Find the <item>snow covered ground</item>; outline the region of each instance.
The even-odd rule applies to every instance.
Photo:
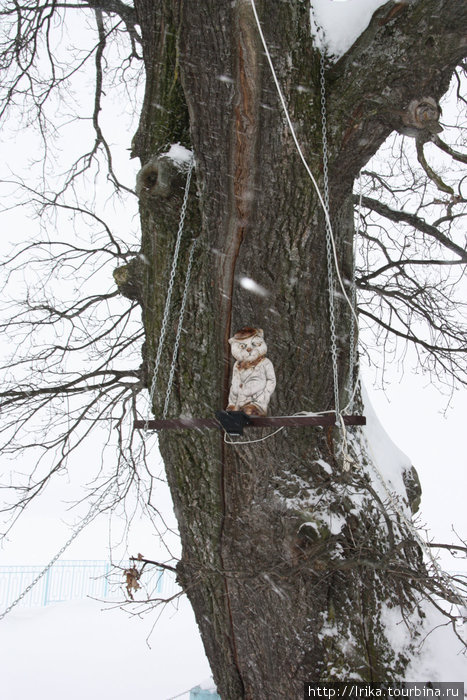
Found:
[[[153,700],[167,700],[194,687],[210,675],[210,670],[204,653],[190,606],[183,598],[177,609],[167,607],[158,621],[153,614],[142,618],[129,616],[128,612],[91,600],[73,601],[40,608],[16,608],[0,624],[0,671],[1,697],[10,700],[98,700],[124,700],[147,697]]]
[[[168,700],[181,695],[180,700],[188,700],[189,694],[184,692],[197,685],[211,674],[196,628],[191,610],[186,600],[182,600],[178,610],[167,608],[155,625],[155,616],[133,617],[119,608],[107,608],[93,599],[58,604],[43,608],[16,608],[0,625],[1,697],[10,700],[84,700],[126,700],[130,697]],[[425,639],[422,658],[411,666],[406,680],[415,681],[432,680],[467,683],[467,658],[460,654],[460,646],[445,626],[438,628]],[[404,623],[395,618],[392,622],[394,641],[404,641]]]

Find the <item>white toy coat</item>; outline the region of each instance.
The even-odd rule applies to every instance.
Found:
[[[229,406],[233,406],[235,410],[241,410],[244,406],[253,404],[265,415],[272,394],[276,385],[276,381],[275,374],[272,362],[266,357],[262,357],[259,362],[252,367],[248,367],[248,363],[236,361],[233,370],[232,379],[229,397]]]

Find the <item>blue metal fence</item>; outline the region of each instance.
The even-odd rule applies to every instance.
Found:
[[[214,688],[210,689],[204,689],[200,686],[196,686],[190,690],[190,700],[221,700],[219,696]]]
[[[63,560],[52,566],[18,605],[25,606],[43,606],[54,603],[89,597],[105,600],[124,600],[124,579],[123,572],[115,568],[107,561],[74,560],[70,561]],[[0,608],[5,608],[20,595],[45,567],[38,565],[9,565],[0,567]],[[153,569],[151,573],[141,582],[151,595],[169,596],[176,590],[175,578],[164,571]],[[144,599],[144,591],[139,595],[135,595],[135,599]]]

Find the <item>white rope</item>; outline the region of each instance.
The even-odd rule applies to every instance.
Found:
[[[329,196],[326,183],[327,173],[325,171],[325,201],[303,153],[288,111],[287,107],[261,26],[255,4],[255,0],[250,0],[258,30],[287,122],[297,150],[308,175],[311,180],[316,192],[325,217],[327,240],[328,262],[332,257],[337,278],[343,295],[357,324],[358,320],[353,304],[349,298],[340,272],[335,239],[329,213]],[[348,455],[347,446],[346,428],[339,409],[339,397],[337,367],[337,348],[335,342],[334,311],[334,295],[332,289],[330,296],[331,348],[333,367],[334,390],[336,415],[343,430],[343,467],[347,472],[352,461]],[[324,59],[321,55],[320,75],[321,81],[321,105],[323,121],[323,165],[327,172],[327,144],[325,98]],[[332,265],[328,264],[328,270],[329,286],[333,287],[333,278]]]
[[[167,327],[177,265],[185,219],[192,173],[194,165],[194,158],[192,157],[188,168],[184,196],[180,214],[179,223],[171,270],[159,339],[155,361],[151,386],[150,390],[147,416],[145,430],[148,430],[148,424],[150,419],[154,396],[164,343],[167,331]]]
[[[228,432],[224,430],[224,442],[227,444],[238,445],[255,443],[264,441],[272,437],[285,429],[286,425],[281,427],[269,434],[261,438],[252,440],[242,441],[234,441],[225,439],[229,436]],[[330,410],[326,411],[314,412],[306,411],[302,411],[292,414],[297,417],[304,416],[315,417],[327,414],[335,414],[335,410]],[[346,435],[344,419],[342,415],[338,414],[337,418],[344,427],[344,435]],[[347,445],[347,441],[345,437],[345,445]]]
[[[297,150],[308,175],[312,182],[316,192],[325,217],[326,223],[329,228],[331,235],[331,241],[335,268],[340,287],[347,302],[358,323],[358,318],[354,311],[350,300],[348,296],[340,273],[337,252],[331,223],[329,213],[318,185],[307,162],[300,145],[292,122],[285,101],[272,60],[260,23],[255,4],[255,0],[250,0],[255,19],[260,36],[271,71],[286,119]]]
[[[230,435],[228,433],[224,428],[224,441],[226,444],[237,445],[242,445],[251,444],[264,441],[272,437],[280,432],[285,429],[286,426],[282,426],[270,434],[269,434],[261,438],[252,440],[240,441],[227,440],[226,438]],[[292,415],[296,416],[318,416],[326,414],[335,413],[334,409],[327,411],[315,412],[301,411]],[[341,416],[341,420],[343,420]]]
[[[327,239],[328,257],[332,255],[334,267],[341,291],[357,324],[358,320],[353,304],[348,295],[340,272],[336,246],[334,235],[329,213],[329,201],[325,201],[304,155],[296,134],[277,76],[267,44],[262,30],[254,0],[250,0],[252,9],[263,46],[271,71],[280,101],[292,136],[297,150],[308,175],[312,182],[325,217]],[[324,168],[327,169],[327,139],[325,119],[325,105],[323,101],[324,83],[324,60],[322,56],[321,61],[321,92],[323,120],[323,152]],[[336,351],[332,348],[333,360],[334,389],[336,414],[339,414],[339,408],[336,361]],[[330,294],[331,316],[331,325],[333,317],[334,296]],[[329,199],[325,186],[325,196]],[[334,284],[331,278],[330,284]]]
[[[265,441],[270,438],[277,434],[283,430],[284,430],[285,426],[281,426],[281,427],[274,431],[274,432],[267,435],[261,438],[256,439],[252,440],[239,441],[235,440],[231,440],[229,434],[224,429],[224,443],[232,445],[244,445],[257,443]]]

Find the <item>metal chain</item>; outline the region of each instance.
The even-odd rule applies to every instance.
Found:
[[[325,217],[327,262],[329,304],[331,347],[331,353],[333,372],[334,398],[336,416],[340,414],[339,397],[339,386],[337,352],[337,338],[335,320],[335,303],[333,261],[332,236],[332,230],[329,217]],[[325,63],[323,53],[320,59],[321,112],[322,120],[323,164],[324,201],[326,210],[330,212],[329,203],[328,153],[327,132],[326,97],[325,82]]]
[[[347,389],[348,401],[346,408],[352,414],[356,390],[357,378],[355,375],[357,350],[356,344],[357,340],[357,330],[354,315],[351,313],[349,337],[350,349],[349,366],[348,387]],[[355,270],[355,259],[352,266],[352,275],[351,300],[353,308],[356,309],[356,293]]]
[[[352,261],[351,299],[352,307],[354,311],[351,315],[350,324],[350,335],[349,339],[350,345],[349,370],[348,387],[347,391],[348,395],[348,403],[346,408],[352,413],[356,390],[357,382],[357,376],[354,377],[357,363],[357,342],[358,328],[356,322],[356,309],[357,305],[356,298],[356,246],[355,241],[356,237],[354,231],[354,241]],[[359,202],[357,214],[357,226],[360,227],[361,219],[362,194],[361,179],[360,173],[359,184]]]
[[[168,321],[178,259],[181,241],[186,214],[189,193],[192,173],[194,165],[194,158],[192,158],[189,165],[187,176],[183,201],[180,214],[179,223],[171,270],[168,287],[159,340],[155,361],[149,399],[148,410],[146,424],[149,422],[151,413],[163,348],[167,331]]]
[[[3,620],[6,616],[32,589],[52,567],[74,540],[97,513],[107,495],[114,486],[112,481],[107,488],[91,508],[86,517],[82,520],[80,524],[74,531],[71,536],[45,567],[17,598],[0,614],[0,620]]]
[[[198,239],[194,239],[190,252],[188,265],[186,274],[185,283],[181,306],[179,315],[178,326],[172,359],[163,412],[163,419],[165,419],[167,415],[176,365],[181,335],[184,316],[193,261],[194,253]]]

